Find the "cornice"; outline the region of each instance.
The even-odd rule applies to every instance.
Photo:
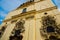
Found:
[[[11,19],[7,19],[2,22],[7,22],[14,19],[24,16],[32,14],[37,14],[37,12],[42,13],[43,12],[50,11],[58,8],[55,6],[52,7],[40,10],[39,11],[33,10],[23,13],[13,16],[12,17]]]
[[[54,7],[51,7],[44,9],[37,11],[40,13],[44,12],[49,11],[56,9],[57,9],[57,6],[52,6]]]
[[[19,9],[23,9],[21,8],[27,7],[36,3],[41,2],[46,0],[41,0],[36,2],[32,1],[29,1],[24,3],[19,6],[16,10]]]
[[[9,19],[4,20],[3,22],[5,22],[18,18],[24,16],[29,15],[33,13],[35,14],[36,12],[36,10],[33,10],[23,13],[13,16]]]
[[[15,10],[19,9],[23,9],[21,8],[27,7],[35,3],[36,2],[27,2],[22,4]]]

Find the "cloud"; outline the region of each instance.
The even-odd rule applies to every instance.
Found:
[[[60,11],[60,8],[58,8],[58,11]]]
[[[6,13],[2,11],[0,11],[0,24],[2,24],[2,22],[5,18],[7,14],[8,13]]]
[[[5,18],[7,14],[7,10],[6,12],[0,5],[0,24],[2,24],[2,22]]]

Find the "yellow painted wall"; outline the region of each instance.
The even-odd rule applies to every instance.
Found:
[[[40,34],[40,29],[42,25],[41,22],[42,20],[40,19],[44,16],[47,16],[43,13],[47,12],[48,14],[46,15],[50,15],[53,16],[58,20],[56,20],[59,25],[60,23],[59,19],[60,20],[59,18],[60,16],[59,12],[60,13],[57,9],[52,10],[48,11],[45,11],[41,13],[39,12],[38,11],[44,9],[55,6],[51,1],[52,0],[46,0],[45,2],[45,0],[41,2],[36,2],[36,3],[27,7],[24,8],[27,8],[27,12],[32,10],[36,10],[37,12],[34,12],[37,14],[34,14],[34,18],[32,19],[30,19],[26,20],[25,17],[22,19],[25,19],[25,25],[24,23],[25,31],[23,34],[24,38],[23,36],[23,40],[44,40],[43,36],[42,38]],[[8,40],[10,35],[11,35],[11,33],[15,26],[15,23],[10,23],[8,20],[9,24],[6,29],[2,37],[1,36],[1,40]],[[22,13],[23,7],[22,9],[18,9],[11,12],[6,16],[5,20],[8,19],[12,18],[10,17],[16,15],[17,15],[21,13]],[[21,17],[18,19],[19,20]],[[54,16],[55,14],[56,16]],[[36,0],[36,1],[37,1],[38,0]],[[33,13],[32,12],[32,14],[33,14]],[[58,21],[59,21],[59,22],[58,23]]]

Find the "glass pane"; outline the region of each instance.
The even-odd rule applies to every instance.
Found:
[[[22,13],[26,12],[26,8],[24,8],[22,12]]]

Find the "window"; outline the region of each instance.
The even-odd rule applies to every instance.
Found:
[[[24,8],[22,12],[23,13],[25,13],[26,12],[26,8]]]
[[[32,2],[34,2],[34,0],[29,0]]]

